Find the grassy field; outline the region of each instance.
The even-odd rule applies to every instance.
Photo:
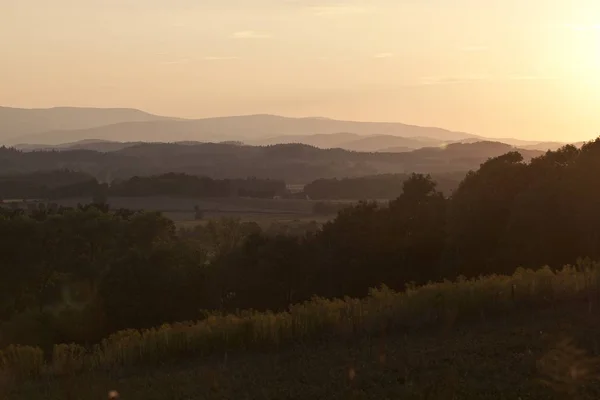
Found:
[[[192,213],[196,205],[201,209],[207,212],[252,213],[272,213],[296,215],[307,215],[312,214],[313,207],[315,202],[310,200],[237,198],[232,197],[226,198],[210,198],[197,199],[193,198],[171,197],[151,196],[153,197],[109,197],[108,202],[112,208],[123,208],[153,210],[169,212],[188,212]],[[87,203],[91,200],[87,198],[72,198],[58,201],[58,203],[67,206],[75,206],[79,203]]]
[[[173,220],[178,228],[192,228],[197,225],[201,224],[205,224],[210,220],[218,220],[222,218],[238,218],[242,222],[256,222],[262,229],[267,229],[274,224],[281,224],[294,226],[300,224],[305,224],[314,221],[322,225],[336,216],[309,215],[311,216],[291,216],[287,214],[241,213],[236,214],[230,213],[205,213],[203,220],[198,221],[193,219],[193,215],[173,213],[168,212],[163,215]]]
[[[142,209],[152,211],[160,211],[167,217],[175,221],[178,226],[188,228],[198,224],[194,219],[195,213],[194,209],[196,205],[203,211],[205,220],[229,217],[239,218],[243,221],[253,221],[265,228],[275,222],[285,223],[317,221],[322,224],[335,216],[314,215],[313,210],[315,201],[308,200],[286,199],[223,198],[209,199],[180,198],[176,197],[112,197],[107,200],[111,207],[116,208]],[[84,204],[90,201],[85,198],[72,198],[58,201],[61,205],[73,207],[80,203]]]
[[[600,313],[600,265],[584,264],[554,272],[547,269],[537,271],[520,270],[511,276],[491,276],[473,280],[436,283],[398,293],[383,289],[375,291],[366,299],[325,300],[319,299],[293,307],[286,313],[243,313],[238,315],[216,316],[190,324],[167,325],[153,330],[120,332],[92,348],[60,347],[43,359],[41,350],[26,348],[0,353],[4,374],[4,399],[78,399],[99,398],[110,390],[118,390],[125,399],[307,399],[561,399],[596,399],[600,397]]]
[[[518,312],[484,321],[411,335],[391,335],[370,339],[327,342],[310,346],[297,346],[281,351],[250,352],[236,355],[219,354],[192,362],[109,372],[88,373],[74,377],[57,378],[13,385],[12,390],[6,385],[5,399],[51,400],[103,398],[109,390],[118,390],[124,400],[207,399],[459,399],[596,399],[600,396],[600,387],[595,380],[599,371],[593,368],[593,357],[597,354],[600,337],[600,318],[594,313],[590,314],[585,304],[571,303],[558,307]],[[544,384],[542,379],[558,383],[554,388]],[[572,339],[572,345],[560,344],[563,338]],[[547,358],[554,360],[548,367],[543,361]]]

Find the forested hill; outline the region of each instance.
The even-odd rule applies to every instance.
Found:
[[[488,159],[517,149],[527,161],[543,153],[539,151],[519,149],[498,142],[479,142],[467,144],[458,143],[438,148],[426,148],[404,153],[363,153],[337,149],[326,150],[299,144],[287,144],[268,146],[248,146],[231,143],[196,143],[188,144],[148,143],[135,145],[111,152],[102,152],[87,150],[45,151],[25,152],[6,147],[0,148],[0,168],[4,174],[35,172],[62,169],[88,173],[102,181],[175,172],[206,176],[218,179],[248,177],[283,180],[289,184],[308,183],[317,179],[353,177],[387,173],[404,173],[408,172],[431,173],[466,171],[475,169]]]
[[[414,174],[404,181],[400,197],[386,204],[363,202],[347,207],[319,230],[302,235],[273,235],[262,231],[258,224],[233,220],[213,221],[176,233],[175,223],[156,213],[107,208],[105,203],[74,208],[46,207],[24,214],[22,210],[0,207],[0,226],[2,261],[0,265],[0,346],[11,344],[43,345],[52,352],[52,343],[94,343],[118,330],[130,328],[140,329],[178,321],[192,321],[203,317],[199,310],[283,310],[318,296],[324,298],[363,297],[382,283],[395,290],[445,279],[500,274],[511,275],[520,267],[537,269],[544,265],[556,270],[581,258],[600,259],[600,187],[596,184],[600,166],[600,139],[578,149],[571,145],[526,163],[516,151],[486,161],[480,168],[467,174],[449,199],[442,194],[430,177]],[[448,299],[459,303],[478,320],[484,316],[470,306],[478,303],[472,295],[477,286],[494,305],[533,300],[533,285],[528,272],[520,271],[523,280],[511,290],[505,277],[466,285],[454,296],[435,297],[429,287],[419,306],[428,311],[406,314],[418,321]],[[541,304],[557,304],[562,295],[570,269],[553,281],[550,270],[540,272],[540,284],[535,285]],[[154,187],[169,187],[169,181],[157,180],[131,181],[120,189],[142,191],[152,183]],[[586,277],[586,269],[581,270],[582,277],[567,286],[578,292],[589,282],[596,288],[598,275]]]

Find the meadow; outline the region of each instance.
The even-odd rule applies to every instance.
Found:
[[[117,209],[121,208],[137,210],[158,211],[174,222],[178,228],[184,228],[188,229],[211,220],[219,220],[225,218],[234,218],[242,222],[256,222],[263,230],[275,225],[285,224],[291,226],[313,222],[322,224],[335,218],[335,212],[325,215],[315,214],[313,209],[317,201],[298,199],[265,199],[236,197],[218,198],[205,198],[201,199],[180,197],[147,196],[145,197],[110,197],[107,201],[111,208]],[[83,198],[69,198],[56,201],[61,205],[67,207],[74,207],[78,204],[84,204],[90,200]],[[202,210],[203,216],[202,220],[196,220],[194,206]]]
[[[238,214],[245,213],[270,213],[286,215],[308,215],[312,214],[315,201],[299,199],[265,199],[238,197],[214,198],[205,198],[154,196],[132,197],[115,197],[107,198],[107,203],[113,208],[141,209],[151,211],[161,211],[167,213],[184,212],[193,215],[195,205],[205,212]],[[85,204],[90,200],[86,198],[70,198],[56,201],[61,205],[74,208],[78,203]]]
[[[212,315],[201,321],[166,325],[143,331],[128,330],[112,335],[100,344],[89,348],[73,345],[56,345],[50,355],[35,347],[11,346],[1,354],[6,399],[87,399],[92,394],[117,389],[128,399],[245,398],[413,398],[511,398],[597,398],[600,388],[597,384],[600,323],[597,313],[600,297],[600,265],[583,261],[555,272],[547,268],[534,271],[520,269],[512,276],[491,276],[434,283],[397,293],[385,288],[373,289],[367,298],[327,300],[317,298],[280,313],[243,312],[238,314]]]
[[[123,399],[142,400],[187,399],[406,399],[598,399],[599,387],[590,375],[577,379],[569,379],[572,362],[582,365],[589,364],[600,328],[596,320],[590,321],[587,312],[574,305],[559,308],[512,314],[508,317],[454,327],[451,331],[418,335],[392,335],[381,338],[346,341],[331,341],[325,344],[297,345],[275,351],[257,351],[206,357],[190,361],[124,370],[98,371],[63,377],[31,380],[6,389],[6,399],[60,400],[67,399],[82,400],[103,398],[109,390],[118,390]],[[558,353],[562,355],[557,373],[542,362]],[[575,338],[571,344],[561,341],[562,335]],[[543,380],[551,380],[555,387],[545,384]]]

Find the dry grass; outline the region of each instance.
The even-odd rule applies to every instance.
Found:
[[[255,351],[214,354],[185,362],[83,373],[72,377],[62,376],[27,381],[15,386],[8,399],[49,400],[104,398],[109,390],[117,390],[125,400],[203,399],[337,399],[407,399],[411,400],[482,399],[567,399],[590,400],[599,398],[600,385],[592,379],[581,380],[576,385],[576,396],[569,397],[540,382],[540,378],[549,379],[552,369],[543,368],[543,361],[548,359],[561,360],[556,376],[560,379],[572,360],[590,359],[597,356],[593,343],[600,334],[600,318],[591,318],[586,308],[578,301],[554,307],[519,310],[484,321],[456,325],[444,331],[432,330],[405,335],[395,334],[287,346],[276,351]],[[562,337],[568,337],[576,352],[565,352],[577,357],[555,357],[554,349],[561,348]],[[590,369],[587,377],[595,376],[595,371]]]
[[[384,288],[375,290],[365,299],[345,299],[329,300],[316,298],[309,302],[292,306],[288,312],[278,313],[245,312],[235,315],[212,316],[202,321],[167,325],[143,331],[129,330],[116,333],[92,348],[85,349],[76,345],[56,345],[52,354],[46,362],[41,349],[22,346],[11,346],[0,353],[0,368],[20,377],[32,377],[109,370],[117,368],[159,364],[168,361],[175,361],[249,350],[277,350],[284,346],[302,343],[312,343],[330,339],[343,340],[378,336],[383,332],[414,332],[422,329],[433,328],[442,332],[448,327],[464,321],[486,321],[494,315],[503,315],[529,307],[556,306],[565,301],[582,299],[588,312],[594,312],[600,285],[600,267],[588,263],[554,272],[547,268],[537,271],[519,270],[512,276],[489,276],[478,279],[436,283],[398,293]]]

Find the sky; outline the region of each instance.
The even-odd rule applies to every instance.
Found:
[[[192,118],[260,113],[298,117],[315,116],[364,121],[392,121],[457,130],[496,138],[509,137],[537,140],[576,141],[600,136],[600,1],[594,0],[153,0],[0,0],[0,105],[31,108],[61,106],[131,107],[162,115]]]

